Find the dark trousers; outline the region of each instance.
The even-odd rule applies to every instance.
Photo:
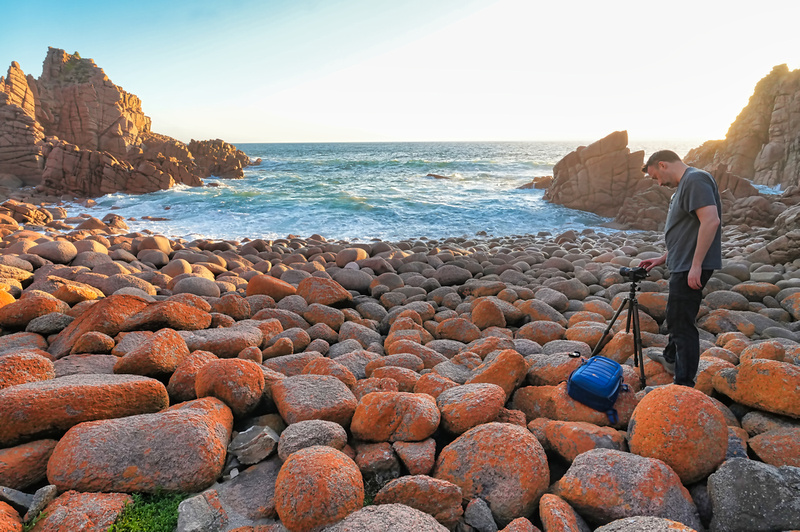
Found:
[[[688,286],[688,272],[671,273],[669,280],[669,294],[666,312],[667,327],[669,334],[669,341],[663,353],[664,358],[669,362],[675,362],[674,384],[693,387],[699,364],[699,333],[695,324],[697,316],[703,296],[702,289],[694,290]],[[714,270],[703,270],[701,276],[701,283],[704,288]]]

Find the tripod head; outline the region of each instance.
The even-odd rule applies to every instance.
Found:
[[[619,272],[623,277],[627,277],[631,284],[631,288],[629,297],[635,300],[637,288],[638,289],[637,283],[642,281],[647,277],[648,273],[646,269],[642,267],[635,268],[621,267]]]

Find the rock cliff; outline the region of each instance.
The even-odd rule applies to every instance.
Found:
[[[169,188],[177,184],[200,186],[204,177],[242,178],[244,167],[251,163],[249,157],[235,147],[220,140],[191,141],[190,146],[174,139],[151,131],[151,120],[143,113],[140,99],[114,84],[92,60],[51,47],[44,62],[42,75],[37,79],[25,74],[17,63],[13,61],[6,77],[0,77],[0,176],[5,180],[18,180],[43,192],[91,197],[115,192],[144,193]]]
[[[687,164],[708,170],[721,164],[725,164],[733,174],[749,179],[758,184],[773,186],[779,185],[783,188],[800,184],[800,70],[789,71],[787,65],[780,65],[758,83],[748,103],[730,127],[724,140],[709,141],[689,152],[685,159]]]

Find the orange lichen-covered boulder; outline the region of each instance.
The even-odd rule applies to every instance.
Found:
[[[800,428],[794,427],[781,428],[773,429],[757,435],[748,440],[748,444],[760,459],[766,463],[777,467],[786,466],[800,467]]]
[[[146,330],[158,330],[164,328],[168,328],[176,330],[195,330],[208,328],[212,319],[211,314],[192,306],[175,301],[168,300],[149,304],[146,308],[125,320],[121,326],[121,331]]]
[[[736,367],[719,371],[713,378],[714,389],[739,403],[763,410],[796,418],[800,418],[800,367],[788,363],[762,359],[752,359]]]
[[[31,530],[37,532],[92,530],[107,530],[112,526],[127,504],[132,503],[133,499],[130,495],[122,493],[80,493],[72,490],[63,493],[45,508],[42,513],[42,517]]]
[[[442,392],[436,399],[436,403],[441,413],[442,426],[449,432],[455,434],[461,434],[474,427],[495,420],[506,402],[506,395],[502,388],[496,384],[486,383],[475,383],[450,388]]]
[[[304,367],[301,374],[330,375],[335,377],[342,381],[347,387],[352,389],[356,382],[356,378],[350,370],[341,364],[332,359],[325,357],[320,357],[312,360]]]
[[[605,448],[619,450],[626,450],[626,444],[622,435],[616,430],[610,427],[599,427],[590,423],[576,422],[550,421],[544,425],[544,433],[550,447],[565,459],[571,462],[580,454],[595,448]]]
[[[361,440],[374,442],[397,441],[422,441],[431,436],[439,425],[440,413],[434,400],[428,395],[403,392],[374,392],[363,396],[359,401],[352,419],[351,430],[354,437]]]
[[[554,484],[551,492],[562,498],[592,525],[606,524],[618,519],[634,516],[652,516],[669,518],[699,530],[701,525],[697,510],[688,491],[681,483],[676,473],[662,461],[633,454],[609,449],[594,449],[579,455],[562,478]]]
[[[21,351],[23,352],[10,353],[0,357],[0,389],[20,384],[46,380],[55,378],[56,375],[54,366],[50,359],[35,353]]]
[[[133,374],[151,376],[167,375],[173,373],[178,366],[190,353],[183,338],[175,331],[171,329],[162,329],[120,358],[114,366],[114,372],[120,374]]]
[[[563,339],[565,335],[566,329],[562,324],[546,320],[537,320],[528,323],[519,328],[515,334],[515,338],[527,339],[543,345],[551,341]]]
[[[23,529],[22,520],[17,511],[15,510],[9,505],[4,502],[0,502],[0,529],[9,532],[22,532]]]
[[[395,380],[398,384],[399,391],[404,392],[412,392],[421,375],[411,370],[405,368],[394,366],[384,366],[376,368],[372,371],[370,376],[373,378],[387,378]]]
[[[297,375],[282,379],[272,384],[271,389],[272,397],[283,419],[289,424],[304,420],[319,419],[336,422],[346,428],[350,425],[357,403],[352,391],[341,381],[336,377],[328,375]]]
[[[414,393],[424,393],[429,395],[436,399],[444,391],[455,386],[459,386],[459,384],[435,372],[430,372],[420,377],[414,387]]]
[[[141,311],[148,305],[148,301],[138,296],[119,294],[107,297],[92,305],[60,333],[50,345],[48,352],[56,359],[68,355],[77,339],[87,332],[92,331],[98,331],[113,337],[120,332],[122,323],[129,317]]]
[[[591,530],[583,519],[566,501],[557,495],[549,494],[544,494],[539,501],[539,514],[543,527],[548,531],[558,531],[581,532]]]
[[[712,356],[702,356],[699,361],[698,371],[696,377],[695,389],[699,390],[707,395],[711,395],[714,389],[713,384],[713,378],[720,370],[733,368],[734,364],[723,359]],[[711,348],[714,349],[721,349],[719,348]]]
[[[309,277],[304,279],[298,284],[297,293],[310,304],[318,303],[322,305],[331,306],[342,303],[352,301],[353,297],[351,293],[334,280],[320,277]]]
[[[277,512],[284,526],[291,532],[315,530],[334,523],[363,507],[364,497],[364,489],[362,475],[356,463],[340,451],[327,446],[312,446],[298,451],[289,456],[281,468],[275,486],[275,503]]]
[[[352,390],[357,401],[360,401],[362,397],[370,393],[377,392],[399,392],[399,387],[398,382],[391,378],[365,378],[357,381]]]
[[[385,345],[387,355],[404,354],[413,354],[422,360],[424,369],[432,369],[436,364],[448,360],[444,355],[430,348],[413,341],[404,339],[399,339],[388,345]]]
[[[423,475],[409,475],[391,481],[382,488],[374,497],[373,504],[404,504],[433,516],[439,522],[451,529],[455,527],[463,512],[461,504],[462,498],[461,489],[453,483]]]
[[[69,305],[45,292],[39,291],[33,291],[31,292],[25,292],[19,300],[10,304],[0,307],[0,327],[7,329],[24,329],[32,319],[54,312],[66,313],[69,309]]]
[[[436,336],[440,339],[446,339],[458,341],[464,343],[469,343],[480,338],[481,334],[480,329],[471,322],[463,318],[450,318],[438,324],[436,328]]]
[[[746,336],[752,336],[755,332],[755,325],[737,312],[724,309],[717,309],[710,312],[698,320],[698,326],[714,334],[719,334],[727,332],[740,332]]]
[[[430,438],[420,442],[407,442],[397,441],[392,444],[393,449],[408,471],[410,475],[428,475],[432,470],[435,463],[436,443],[434,439]]]
[[[740,354],[739,358],[741,362],[754,359],[766,359],[779,361],[783,362],[786,350],[783,345],[778,341],[772,340],[751,345],[745,348]]]
[[[612,425],[606,413],[595,410],[571,398],[567,393],[567,383],[563,382],[556,386],[529,386],[519,388],[512,397],[511,408],[524,411],[527,421],[542,417],[555,420],[568,421],[581,421],[590,423],[600,426],[607,426]],[[639,403],[633,390],[623,390],[619,393],[615,406],[619,418],[618,423],[612,426],[618,428],[626,427],[635,406]]]
[[[498,304],[493,300],[489,298],[481,298],[471,307],[471,318],[473,323],[481,330],[486,329],[493,326],[502,328],[506,328],[506,320],[502,310]]]
[[[159,490],[190,492],[198,492],[210,486],[221,474],[233,425],[233,417],[229,408],[216,398],[204,398],[180,404],[158,413],[84,423],[71,428],[58,443],[49,461],[47,471],[48,480],[62,491],[73,489],[86,492],[142,492],[153,493]]]
[[[540,354],[533,354],[526,357],[528,365],[527,376],[526,380],[528,384],[535,386],[555,386],[562,382],[566,382],[572,372],[576,369],[581,366],[585,359],[581,357],[573,357],[566,353],[557,353],[552,355]]]
[[[465,384],[480,383],[491,383],[500,386],[508,398],[524,380],[528,369],[526,362],[522,355],[511,348],[487,355],[482,364],[473,370],[473,376],[467,380]]]
[[[0,449],[0,485],[22,491],[31,486],[37,484],[46,478],[46,472],[47,462],[57,442],[53,440],[39,440],[5,449]]]
[[[277,302],[285,297],[296,294],[296,288],[290,284],[277,278],[267,275],[254,275],[248,282],[246,293],[247,296],[260,295],[265,295],[269,296]]]
[[[486,423],[469,430],[440,451],[433,474],[435,478],[446,480],[461,487],[462,497],[468,499],[479,497],[487,502],[497,523],[504,526],[516,518],[532,515],[540,497],[549,485],[549,469],[544,450],[534,435],[526,429],[515,425],[500,423]]]
[[[631,452],[643,456],[662,460],[672,468],[684,484],[694,483],[711,474],[725,460],[728,443],[728,432],[725,417],[710,398],[698,390],[678,385],[669,385],[654,389],[643,398],[632,414],[628,429],[628,440]]]
[[[158,411],[168,406],[169,400],[166,389],[162,383],[155,379],[129,375],[99,375],[72,375],[49,380],[19,385],[0,390],[0,443],[0,447],[6,447],[23,441],[60,433],[79,423],[101,419],[114,418]]]
[[[219,360],[216,355],[207,351],[194,351],[181,361],[169,380],[167,388],[170,397],[174,403],[192,400],[197,398],[195,388],[196,378],[197,374],[204,365],[213,360]]]
[[[197,373],[195,381],[195,391],[198,398],[207,397],[216,397],[226,404],[236,417],[243,417],[250,413],[257,407],[261,400],[265,385],[264,373],[259,365],[251,360],[238,359],[222,359],[212,360],[203,365]]]

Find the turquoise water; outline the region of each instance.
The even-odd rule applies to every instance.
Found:
[[[586,212],[572,210],[542,201],[543,191],[517,189],[535,177],[552,175],[552,166],[582,143],[572,142],[467,143],[238,144],[251,159],[262,158],[262,165],[246,168],[244,180],[207,179],[217,187],[184,187],[137,196],[114,194],[99,198],[95,208],[70,207],[70,215],[83,211],[101,218],[107,211],[138,220],[127,222],[134,232],[145,229],[186,239],[207,238],[240,240],[244,237],[274,239],[292,234],[304,237],[317,233],[329,239],[368,240],[375,238],[391,241],[423,237],[473,236],[480,232],[500,236],[596,227],[608,219]],[[673,143],[631,144],[631,150],[644,149],[647,153],[668,147],[682,155],[697,143]],[[143,221],[144,216],[169,218],[165,221]],[[427,177],[435,173],[443,178]]]

